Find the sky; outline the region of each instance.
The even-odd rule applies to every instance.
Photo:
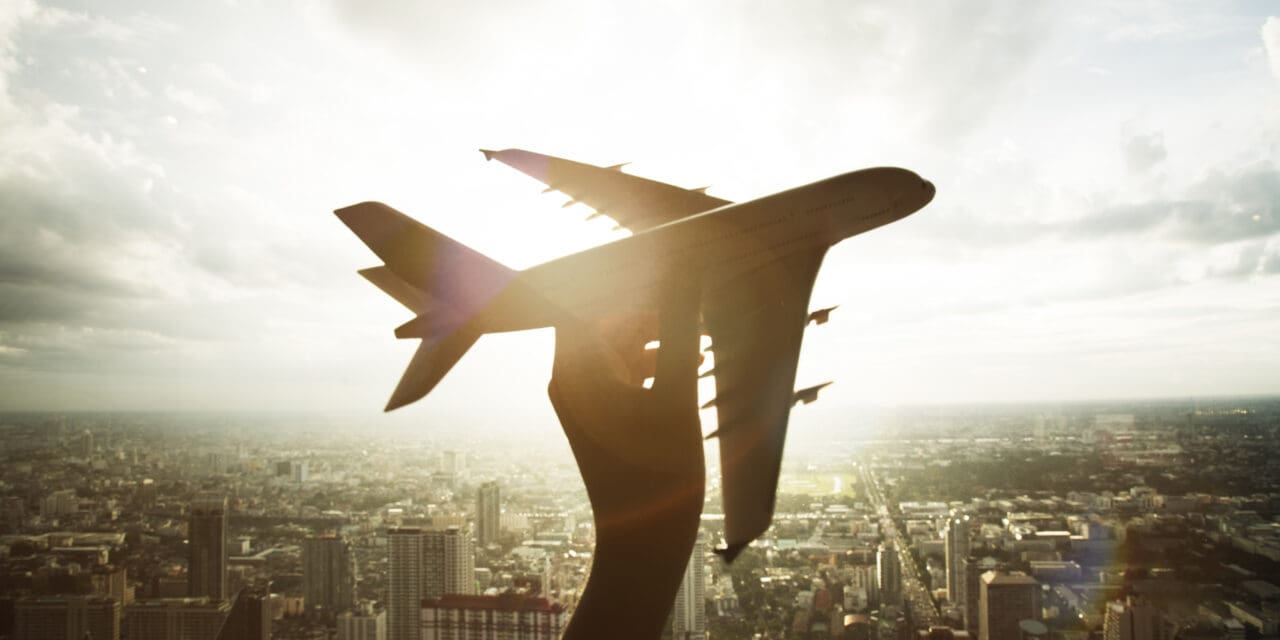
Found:
[[[169,410],[338,411],[377,417],[416,345],[391,334],[410,314],[355,274],[378,260],[334,217],[333,208],[379,199],[512,267],[521,268],[621,237],[608,220],[583,221],[589,212],[505,166],[484,162],[477,148],[523,148],[602,165],[630,161],[626,171],[740,201],[867,166],[906,166],[938,185],[934,203],[905,220],[839,244],[828,253],[812,306],[841,305],[830,322],[807,333],[797,384],[835,380],[817,404],[796,410],[795,422],[835,420],[860,406],[1280,394],[1280,18],[1270,2],[741,2],[645,3],[332,1],[82,2],[0,0],[0,410]],[[426,400],[379,419],[503,425],[555,422],[546,395],[554,336],[546,330],[484,337]]]

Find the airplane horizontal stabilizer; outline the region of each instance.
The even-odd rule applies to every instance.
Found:
[[[423,340],[410,362],[384,410],[388,412],[416,401],[426,396],[442,379],[479,338],[479,333],[463,329],[437,341]]]
[[[487,304],[507,287],[516,277],[515,271],[382,203],[364,202],[334,211],[336,215],[382,260],[398,279],[425,294],[432,300],[445,301],[460,312],[475,311]],[[372,276],[363,274],[385,291],[390,281],[376,272]],[[400,299],[399,291],[392,296]]]
[[[410,310],[420,314],[431,306],[430,296],[408,284],[385,265],[359,270],[359,274]]]

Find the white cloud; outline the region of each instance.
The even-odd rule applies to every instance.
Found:
[[[166,86],[165,95],[170,101],[197,114],[207,115],[222,111],[222,105],[216,100],[208,96],[200,94],[190,88],[171,86]]]
[[[1261,29],[1261,35],[1266,52],[1268,61],[1273,75],[1280,80],[1280,17],[1272,16],[1267,18]]]
[[[1157,131],[1136,134],[1128,138],[1122,146],[1125,162],[1130,171],[1136,173],[1145,172],[1161,162],[1167,157],[1163,134]]]

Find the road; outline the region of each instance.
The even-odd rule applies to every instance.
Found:
[[[868,496],[880,517],[882,534],[886,541],[894,541],[899,558],[903,600],[908,610],[910,619],[915,628],[926,628],[939,624],[940,616],[937,608],[920,578],[916,564],[911,556],[906,538],[901,535],[893,518],[892,508],[885,498],[878,479],[873,475],[865,464],[857,463]]]

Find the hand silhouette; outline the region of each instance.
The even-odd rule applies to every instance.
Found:
[[[694,286],[672,287],[659,317],[637,315],[603,319],[595,323],[557,326],[554,366],[548,393],[577,460],[593,510],[596,532],[596,549],[587,585],[563,637],[567,639],[628,638],[658,638],[673,602],[696,538],[703,503],[705,474],[697,400],[697,370],[702,358],[699,349],[698,292]],[[644,349],[656,323],[660,342],[656,355]],[[648,390],[640,383],[651,374],[655,381]]]

